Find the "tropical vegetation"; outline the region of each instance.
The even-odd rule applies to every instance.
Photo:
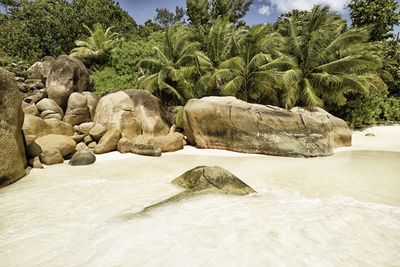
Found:
[[[249,102],[277,105],[289,109],[295,106],[321,106],[348,120],[354,126],[399,120],[398,104],[400,93],[400,39],[392,34],[394,28],[400,21],[399,4],[394,0],[351,0],[348,5],[353,25],[348,26],[345,20],[325,6],[316,6],[310,11],[293,10],[278,17],[275,23],[267,23],[260,25],[247,25],[243,20],[253,1],[249,0],[186,0],[186,8],[177,7],[172,11],[159,7],[154,18],[139,26],[114,0],[35,0],[31,1],[1,1],[8,11],[0,17],[0,59],[0,64],[10,69],[32,63],[47,55],[56,57],[61,54],[70,54],[84,61],[90,71],[98,94],[140,87],[151,92],[176,111],[178,125],[182,115],[182,108],[189,99],[212,95],[230,95]],[[381,16],[374,16],[377,10],[386,10]]]

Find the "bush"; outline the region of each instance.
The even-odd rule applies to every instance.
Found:
[[[153,53],[153,48],[161,37],[159,33],[153,33],[150,37],[146,38],[135,37],[135,39],[128,40],[121,43],[120,47],[113,49],[109,61],[106,66],[93,72],[93,76],[96,92],[101,95],[109,92],[113,92],[119,90],[133,89],[137,87],[138,72],[139,70],[137,64],[143,59],[152,55]]]
[[[102,69],[94,72],[92,76],[94,82],[95,90],[98,95],[104,95],[104,94],[121,90],[132,89],[136,88],[137,75],[131,75],[127,74],[123,75],[119,75],[114,68],[110,67],[106,67]]]
[[[395,123],[400,121],[400,98],[389,96],[385,93],[375,92],[368,95],[359,96],[361,95],[350,97],[346,105],[332,109],[331,112],[347,121],[352,128],[362,128],[379,124],[386,124]]]

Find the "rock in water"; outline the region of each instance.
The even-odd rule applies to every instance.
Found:
[[[22,99],[17,85],[14,79],[10,73],[4,69],[0,67],[0,187],[12,183],[25,175],[25,168],[27,164],[25,153],[24,143],[22,133],[22,127],[24,119],[24,115],[21,107]]]
[[[289,111],[278,107],[247,103],[232,97],[206,97],[201,99],[192,99],[188,101],[184,109],[184,129],[190,143],[200,148],[224,149],[238,152],[266,154],[279,156],[306,157],[327,156],[333,154],[333,147],[351,144],[351,133],[345,122],[337,118],[334,119],[341,122],[340,127],[347,128],[336,135],[334,131],[335,127],[330,118],[326,113],[321,116],[310,116],[311,112],[300,112]]]
[[[137,213],[127,213],[122,215],[122,220],[128,220],[149,210],[163,205],[168,203],[175,202],[188,197],[200,194],[209,193],[217,193],[241,196],[257,192],[230,172],[218,166],[200,166],[186,172],[172,181],[172,183],[186,189],[186,190],[167,199],[147,207]]]
[[[70,160],[69,163],[69,165],[74,166],[81,166],[90,165],[94,163],[95,163],[96,159],[95,155],[89,151],[85,150],[81,150],[74,153],[74,154]]]

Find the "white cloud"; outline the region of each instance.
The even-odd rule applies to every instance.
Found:
[[[263,5],[258,9],[258,13],[261,15],[267,16],[271,14],[272,13],[271,11],[271,7],[266,5]]]
[[[294,9],[305,10],[309,10],[315,5],[329,5],[333,11],[339,12],[342,13],[347,4],[348,0],[263,0],[265,1],[260,1],[258,2],[263,2],[267,4],[271,12],[271,8],[276,10],[280,12],[286,12],[290,11]]]

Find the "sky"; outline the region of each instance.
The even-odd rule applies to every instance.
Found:
[[[275,21],[278,16],[283,12],[287,12],[293,9],[307,10],[311,9],[313,5],[319,4],[324,5],[330,5],[331,9],[340,14],[349,21],[349,12],[346,6],[349,0],[254,0],[252,5],[248,13],[244,18],[247,23],[251,25],[255,24]],[[166,8],[174,12],[176,6],[185,6],[186,0],[120,0],[120,5],[129,12],[129,13],[139,24],[143,24],[146,20],[155,18],[155,8]],[[399,32],[400,28],[396,27],[396,32]],[[396,0],[398,1],[400,4],[400,0]]]
[[[293,9],[307,10],[311,9],[313,5],[319,4],[324,5],[330,5],[331,9],[339,13],[349,21],[349,12],[346,6],[349,0],[254,0],[252,5],[248,13],[244,18],[247,24],[251,25],[255,24],[275,21],[278,16],[283,12],[287,12]],[[166,8],[174,12],[176,6],[185,6],[186,0],[119,0],[121,6],[134,18],[137,23],[142,24],[147,20],[155,18],[155,8]],[[400,32],[400,27],[398,26],[394,32]],[[400,0],[396,1],[400,3]]]

